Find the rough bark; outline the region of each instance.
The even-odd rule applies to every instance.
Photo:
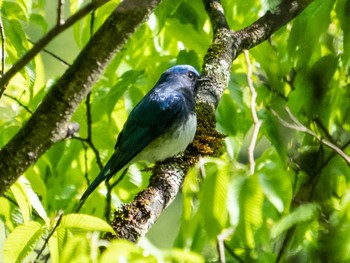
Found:
[[[215,131],[215,110],[222,95],[228,84],[232,62],[243,50],[251,48],[266,40],[276,31],[302,12],[313,0],[306,0],[285,1],[277,7],[274,12],[268,12],[253,24],[242,30],[235,32],[229,29],[220,0],[203,0],[207,12],[210,18],[214,33],[213,41],[205,57],[201,76],[211,79],[201,83],[196,97],[198,125],[195,139],[181,158],[174,158],[173,161],[156,165],[149,187],[138,195],[134,201],[124,206],[115,213],[111,223],[118,236],[108,234],[106,238],[123,238],[136,242],[138,238],[146,234],[148,230],[167,206],[173,201],[182,184],[185,175],[191,165],[197,162],[200,157],[206,155],[219,156],[222,150],[222,135]]]
[[[0,150],[0,196],[12,185],[23,172],[36,162],[38,158],[54,144],[59,141],[65,138],[67,134],[67,126],[72,115],[79,104],[86,96],[109,62],[113,57],[123,46],[132,34],[137,28],[152,12],[161,0],[146,0],[142,1],[134,0],[127,0],[122,2],[112,13],[106,21],[95,34],[79,55],[73,64],[56,83],[51,88],[36,111],[20,131]]]

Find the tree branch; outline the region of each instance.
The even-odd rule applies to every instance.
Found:
[[[53,86],[33,115],[19,132],[0,150],[0,196],[15,182],[17,178],[47,150],[55,143],[63,139],[66,135],[66,129],[69,123],[70,118],[79,104],[86,96],[109,62],[112,58],[124,45],[131,35],[141,23],[145,20],[158,4],[161,0],[149,0],[145,1],[131,0],[127,0],[122,2],[112,13],[106,21],[94,35],[79,55],[73,64]],[[2,79],[3,84],[7,82]]]
[[[255,170],[255,166],[254,151],[256,144],[260,128],[262,124],[262,122],[258,117],[257,113],[256,106],[257,93],[254,86],[252,78],[253,71],[252,66],[250,62],[249,56],[249,52],[246,50],[244,50],[244,53],[248,68],[247,78],[248,86],[250,90],[251,96],[251,101],[250,108],[253,121],[253,130],[250,144],[248,148],[248,153],[250,168],[250,175],[254,174]]]
[[[117,235],[107,234],[106,238],[123,238],[136,242],[139,237],[143,236],[154,223],[161,213],[174,199],[182,184],[184,176],[191,165],[197,162],[201,156],[207,155],[220,156],[223,150],[222,135],[215,131],[215,117],[214,113],[221,96],[228,84],[232,62],[244,49],[248,49],[268,39],[273,33],[300,13],[313,0],[286,1],[276,8],[276,13],[269,12],[249,27],[237,32],[233,32],[229,29],[219,0],[203,0],[207,12],[210,18],[214,32],[214,37],[205,57],[202,72],[203,77],[209,78],[209,81],[202,81],[196,96],[197,106],[196,110],[198,124],[194,142],[188,147],[184,155],[179,158],[174,158],[167,162],[156,165],[148,188],[138,194],[134,201],[124,206],[115,213],[111,223]]]
[[[71,26],[80,19],[94,10],[98,8],[110,0],[97,0],[91,2],[81,9],[76,13],[69,18],[63,23],[58,23],[43,37],[24,55],[5,73],[3,75],[0,79],[0,99],[5,89],[7,84],[13,76],[17,73],[38,54],[49,42],[59,34]]]

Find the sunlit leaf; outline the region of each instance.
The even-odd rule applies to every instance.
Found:
[[[156,258],[155,258],[151,256],[145,256],[141,248],[139,247],[135,244],[125,240],[116,240],[112,242],[108,248],[103,254],[101,259],[101,263],[120,262],[144,262],[155,263],[157,262]]]
[[[32,251],[36,243],[44,232],[42,225],[37,222],[33,221],[28,222],[23,224],[14,229],[8,237],[5,243],[4,250],[4,256],[5,262],[22,262],[25,257]]]
[[[60,223],[60,227],[66,228],[69,229],[79,229],[87,231],[102,231],[115,233],[112,227],[104,221],[99,218],[88,215],[80,214],[70,214],[68,215],[63,215]]]
[[[317,219],[320,207],[316,204],[312,203],[308,203],[308,204],[301,205],[297,207],[294,211],[289,214],[285,216],[277,223],[275,225],[272,230],[271,234],[272,238],[276,238],[278,236],[283,232],[289,229],[299,223],[304,222],[305,222]]]
[[[228,172],[224,162],[219,162],[213,163],[209,162],[205,164],[206,170],[206,176],[204,180],[203,184],[201,188],[200,205],[200,209],[202,216],[205,228],[207,232],[210,239],[215,239],[220,232],[224,227],[226,223],[227,217],[227,206],[228,178]]]

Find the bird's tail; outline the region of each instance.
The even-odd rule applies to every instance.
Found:
[[[104,167],[98,175],[94,180],[88,187],[86,191],[85,191],[80,199],[79,204],[75,212],[78,212],[86,200],[90,195],[104,180],[108,179],[113,175],[111,172],[111,162],[109,161]]]

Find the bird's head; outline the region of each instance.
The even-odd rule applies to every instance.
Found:
[[[193,90],[197,82],[200,78],[200,75],[195,68],[189,65],[178,65],[168,69],[168,70],[163,73],[160,79],[161,82],[170,82],[174,81],[181,84],[182,87],[188,87],[193,89],[191,90]]]

